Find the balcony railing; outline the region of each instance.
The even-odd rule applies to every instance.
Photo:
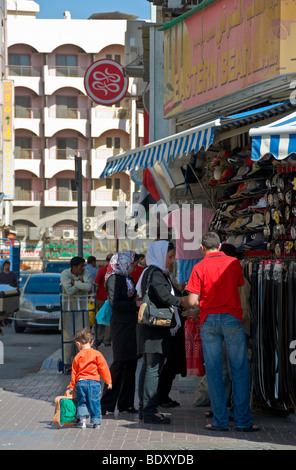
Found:
[[[41,117],[41,109],[39,108],[27,108],[20,106],[16,105],[15,108],[15,117],[18,118],[38,119],[42,118]]]
[[[76,149],[57,149],[56,152],[56,159],[63,160],[73,160],[75,156],[83,158],[87,158],[88,156],[88,151],[84,150]]]
[[[20,159],[37,159],[35,160],[41,159],[42,155],[42,150],[40,149],[36,149],[20,148],[16,147],[15,150],[14,155],[15,153],[15,158]]]
[[[18,76],[41,77],[41,67],[31,66],[12,65],[8,65],[10,66],[7,66],[8,70],[8,74],[11,76]]]
[[[43,192],[41,191],[34,191],[18,188],[20,187],[16,187],[15,189],[14,200],[17,201],[41,201],[42,199]]]
[[[77,202],[78,198],[78,192],[76,191],[72,191],[65,189],[59,189],[59,188],[56,190],[48,190],[47,197],[49,202]],[[88,199],[88,194],[90,193],[84,192],[83,191],[82,196],[83,201],[87,201]]]
[[[69,77],[84,77],[86,69],[86,68],[75,66],[57,66],[53,67],[49,67],[49,74],[50,76]]]
[[[88,109],[78,108],[65,108],[57,107],[55,108],[50,108],[48,113],[48,117],[51,118],[74,119],[87,119],[88,117]]]

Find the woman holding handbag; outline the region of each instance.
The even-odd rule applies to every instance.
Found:
[[[114,412],[116,404],[120,412],[126,411],[132,413],[136,413],[134,406],[135,384],[135,375],[137,364],[136,330],[137,320],[137,309],[139,303],[136,299],[136,293],[134,281],[131,279],[130,275],[138,262],[138,258],[134,251],[130,251],[126,250],[113,255],[110,261],[105,277],[105,285],[108,293],[108,297],[112,311],[112,315],[110,323],[111,339],[113,354],[113,361],[110,367],[112,382],[112,389],[110,390],[105,386],[101,402],[102,414],[104,415],[108,412]]]
[[[140,419],[143,418],[145,423],[170,424],[170,419],[158,412],[158,386],[160,373],[166,359],[169,355],[170,335],[170,328],[159,326],[150,326],[146,324],[138,324],[137,329],[137,338],[138,354],[142,356],[142,368],[140,373],[138,390],[139,394]],[[146,256],[146,261],[147,267],[138,282],[137,287],[138,296],[142,298],[146,290],[151,301],[159,309],[173,306],[180,307],[183,301],[181,297],[178,297],[173,294],[170,282],[164,271],[174,262],[175,256],[175,249],[173,244],[163,240],[158,240],[150,244]],[[147,286],[148,278],[150,284]]]

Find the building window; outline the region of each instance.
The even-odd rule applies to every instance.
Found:
[[[77,201],[77,190],[76,181],[67,179],[65,179],[61,178],[57,180],[57,200],[60,201],[67,201],[65,202]]]
[[[15,137],[15,158],[31,159],[32,157],[31,138],[29,137]]]
[[[56,55],[56,75],[59,76],[65,76],[74,77],[78,76],[77,57],[74,55]]]
[[[119,137],[115,137],[114,142],[114,148],[119,150],[120,148],[120,139]]]
[[[77,119],[77,97],[63,96],[57,96],[56,99],[57,110],[56,117],[58,118],[62,118],[66,119],[68,118],[73,119]]]
[[[119,178],[115,178],[114,181],[114,190],[119,190],[120,188],[120,180]]]
[[[30,118],[31,116],[31,98],[28,96],[16,96],[15,99],[15,117],[18,118]]]
[[[30,57],[29,55],[21,54],[9,54],[9,71],[10,75],[19,76],[31,76]]]
[[[15,181],[15,200],[19,200],[19,201],[23,200],[30,201],[31,199],[31,179],[20,179],[16,178]]]
[[[106,147],[108,148],[112,148],[112,138],[110,137],[106,137]]]
[[[121,62],[121,55],[119,55],[115,54],[115,61],[119,62],[120,64]]]
[[[106,181],[106,189],[112,189],[112,180],[111,178],[107,178]]]
[[[57,138],[57,159],[66,159],[73,158],[77,152],[77,139],[73,138]]]

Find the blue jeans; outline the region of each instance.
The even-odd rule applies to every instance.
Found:
[[[229,428],[229,419],[224,385],[222,377],[222,363],[223,343],[225,343],[232,381],[234,409],[234,425],[237,427],[248,427],[252,425],[253,420],[250,408],[250,378],[247,348],[245,335],[242,322],[232,315],[228,314],[209,314],[201,327],[201,335],[209,393],[213,415],[213,425]]]
[[[91,424],[101,424],[101,384],[99,381],[89,380],[79,380],[76,385],[77,405],[77,409],[76,418],[88,417],[90,414],[91,420]]]

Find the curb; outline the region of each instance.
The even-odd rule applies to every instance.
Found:
[[[49,370],[57,372],[58,370],[58,363],[61,358],[62,354],[61,348],[58,349],[58,350],[46,359],[43,362],[41,366],[40,371],[45,371],[43,370],[49,371]]]

